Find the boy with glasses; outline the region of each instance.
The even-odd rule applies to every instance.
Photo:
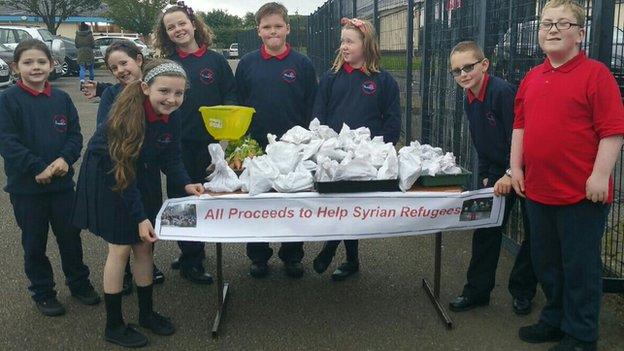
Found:
[[[502,229],[506,224],[517,197],[512,188],[509,170],[509,158],[513,118],[513,106],[516,89],[506,81],[487,74],[489,63],[481,48],[473,40],[457,43],[450,53],[451,73],[458,85],[466,91],[464,107],[469,123],[472,140],[477,151],[479,162],[479,179],[483,187],[494,187],[496,196],[506,196],[506,205],[503,223],[501,227],[479,229],[474,232],[472,244],[472,256],[467,275],[467,282],[461,295],[450,303],[450,309],[455,312],[467,311],[476,307],[489,304],[490,294],[495,284],[495,275],[500,253],[502,237]],[[529,232],[524,207],[524,201],[520,198],[522,209],[525,232],[524,238],[509,279],[508,289],[514,299],[512,308],[517,315],[524,315],[530,313],[537,282],[531,264],[529,245]]]
[[[601,241],[605,227],[605,223],[613,197],[613,182],[611,175],[615,163],[621,152],[624,129],[624,111],[618,86],[609,69],[601,63],[587,58],[579,48],[585,36],[585,9],[573,0],[552,0],[546,4],[542,12],[538,38],[540,46],[547,57],[544,62],[527,73],[519,89],[515,103],[515,116],[511,156],[512,184],[518,194],[527,198],[526,205],[532,232],[531,252],[536,274],[546,297],[546,304],[542,310],[537,324],[520,328],[519,335],[522,340],[531,343],[562,341],[549,350],[596,350],[602,285]]]

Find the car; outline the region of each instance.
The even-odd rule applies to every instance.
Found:
[[[11,85],[14,81],[10,66],[4,60],[0,58],[0,87],[6,87]]]
[[[153,50],[146,45],[141,39],[135,37],[113,36],[108,35],[100,36],[94,35],[96,49],[99,49],[102,55],[106,52],[106,48],[111,44],[116,41],[122,40],[126,40],[131,41],[138,46],[141,52],[144,57],[153,57]],[[102,60],[103,63],[103,57]]]
[[[62,63],[65,57],[65,45],[63,41],[53,36],[48,29],[31,26],[0,26],[0,44],[3,44],[13,50],[14,50],[21,41],[29,39],[36,39],[45,43],[49,47],[53,57],[54,63],[54,69],[51,73],[49,79],[53,80],[62,74]]]
[[[62,68],[61,72],[62,76],[77,76],[79,73],[79,66],[77,60],[77,49],[73,39],[67,37],[56,35],[55,38],[62,40],[65,46],[65,59],[61,64]]]
[[[229,58],[238,58],[239,55],[238,50],[238,43],[232,43],[229,48],[228,53]]]

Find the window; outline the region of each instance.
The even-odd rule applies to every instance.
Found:
[[[40,34],[41,36],[43,41],[53,41],[53,37],[51,33],[46,29],[38,29],[39,36]]]
[[[15,30],[17,39],[20,42],[25,40],[32,39],[32,36],[27,32],[23,30]]]

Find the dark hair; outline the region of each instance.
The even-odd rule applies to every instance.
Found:
[[[86,31],[90,29],[90,26],[84,22],[81,22],[79,26],[79,30],[82,31]]]
[[[106,65],[110,69],[108,62],[110,56],[113,52],[117,51],[121,51],[127,54],[128,56],[136,61],[142,55],[141,51],[136,44],[131,41],[121,39],[123,40],[118,40],[114,42],[108,46],[105,52],[104,59]]]
[[[195,27],[194,38],[198,46],[206,45],[207,47],[211,47],[215,36],[212,30],[201,18],[197,17],[190,7],[182,5],[176,5],[165,10],[159,17],[154,28],[153,33],[155,33],[155,41],[154,45],[163,55],[168,56],[175,53],[176,45],[172,42],[167,33],[164,22],[164,17],[169,14],[176,12],[183,12]]]
[[[52,55],[49,48],[44,42],[34,39],[29,39],[23,41],[18,44],[13,53],[14,57],[14,62],[16,65],[19,61],[23,52],[29,50],[33,49],[42,51],[47,57],[52,66],[54,61]]]
[[[255,16],[256,24],[259,25],[262,18],[272,15],[280,15],[284,20],[286,24],[289,24],[288,12],[286,8],[283,4],[275,2],[270,2],[261,6],[259,10],[256,12]]]

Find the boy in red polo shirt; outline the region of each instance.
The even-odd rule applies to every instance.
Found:
[[[613,182],[610,176],[617,158],[620,154],[624,132],[624,111],[618,86],[609,69],[599,62],[588,59],[580,47],[585,35],[585,9],[573,0],[551,0],[543,9],[539,26],[539,44],[547,56],[545,62],[531,70],[521,84],[515,102],[515,118],[511,152],[512,184],[517,193],[527,197],[526,205],[532,233],[531,249],[534,269],[547,299],[538,323],[520,329],[519,336],[524,342],[539,343],[562,340],[550,350],[596,350],[602,282],[601,240],[613,195]]]

